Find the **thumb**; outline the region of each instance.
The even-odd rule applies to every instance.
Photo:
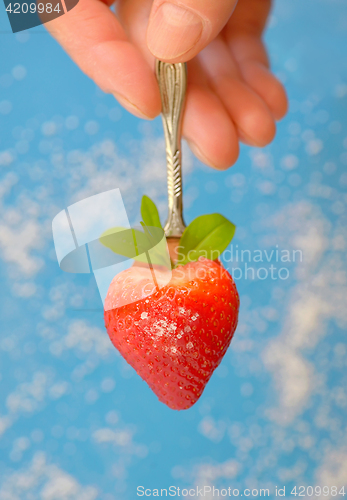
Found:
[[[214,39],[228,21],[238,0],[172,0],[168,1],[162,0],[154,0],[149,20],[147,32],[147,40],[148,48],[156,58],[170,62],[183,62],[192,58]]]

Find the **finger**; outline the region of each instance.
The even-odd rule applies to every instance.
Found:
[[[288,105],[285,90],[283,86],[268,69],[269,65],[265,49],[260,38],[251,34],[240,34],[229,37],[229,47],[233,55],[233,59],[237,62],[240,73],[245,83],[264,100],[276,120],[281,119],[286,113]]]
[[[242,75],[245,81],[265,102],[272,113],[275,120],[279,120],[283,118],[287,112],[288,108],[288,102],[285,90],[283,86],[279,81],[265,66],[258,62],[250,60],[242,63],[241,68]]]
[[[261,38],[269,13],[271,5],[271,0],[242,0],[237,6],[231,18],[228,22],[224,30],[225,36],[234,59],[238,65],[243,79],[251,89],[257,93],[265,102],[276,120],[280,119],[287,113],[288,103],[286,93],[284,87],[274,76],[269,70],[269,63],[265,48]]]
[[[226,108],[230,116],[237,128],[240,139],[248,144],[256,146],[263,146],[269,143],[273,138],[275,134],[275,125],[273,117],[267,105],[243,80],[238,67],[235,62],[223,38],[219,37],[200,53],[199,57],[206,72],[209,75],[210,83]]]
[[[129,42],[124,31],[116,17],[105,4],[97,0],[80,0],[74,9],[63,16],[46,24],[47,28],[83,71],[99,85],[105,92],[112,93],[126,109],[138,116],[146,118],[154,118],[160,111],[161,107],[159,89],[152,70],[139,50]]]
[[[235,127],[219,98],[211,90],[204,74],[196,59],[194,59],[188,64],[189,73],[189,77],[185,110],[182,131],[184,136],[187,140],[194,154],[204,163],[217,169],[223,170],[234,164],[238,158],[239,150],[238,135]]]
[[[173,0],[169,2],[165,0],[154,0],[149,20],[147,35],[147,44],[153,55],[159,59],[170,62],[187,61],[191,59],[215,38],[225,25],[230,17],[235,6],[237,0]]]
[[[147,43],[146,36],[149,18],[153,2],[152,0],[118,0],[116,5],[117,11],[117,16],[128,38],[134,45],[138,47],[151,69],[155,67],[155,58],[148,48]]]
[[[216,84],[217,95],[224,96],[224,103],[229,113],[237,127],[240,140],[246,144],[259,147],[263,147],[272,141],[276,132],[276,128],[274,120],[270,111],[264,102],[243,83],[233,78],[225,77],[219,80]]]
[[[240,0],[237,4],[235,9],[226,27],[226,35],[231,37],[240,33],[253,34],[260,38],[266,25],[267,20],[271,9],[271,0]]]

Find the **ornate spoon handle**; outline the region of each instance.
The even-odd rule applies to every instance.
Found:
[[[180,237],[186,227],[183,220],[182,185],[181,158],[181,121],[186,91],[187,75],[186,64],[182,63],[172,64],[156,60],[156,72],[161,94],[162,106],[162,116],[166,145],[167,172],[168,190],[168,219],[164,227],[166,237]]]

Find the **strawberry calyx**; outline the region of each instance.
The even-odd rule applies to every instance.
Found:
[[[170,259],[167,258],[166,248],[161,243],[165,236],[156,204],[148,196],[143,195],[141,203],[142,228],[135,228],[113,227],[103,232],[99,238],[99,242],[119,256],[134,259],[135,266],[147,265],[149,256],[147,252],[151,251],[151,264],[160,267],[173,268],[195,262],[202,258],[218,262],[220,257],[231,241],[235,233],[236,226],[221,214],[215,213],[198,216],[186,228],[180,238],[168,238],[166,241],[169,247]]]
[[[172,268],[192,262],[198,261],[202,257],[211,260],[218,260],[231,241],[236,231],[236,226],[223,215],[215,213],[198,216],[188,225],[177,243],[176,251],[177,259],[175,263],[172,262]],[[158,210],[154,202],[148,196],[144,195],[141,202],[141,215],[145,225],[153,227],[162,227]]]

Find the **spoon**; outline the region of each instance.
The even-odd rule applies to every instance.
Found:
[[[187,68],[185,63],[179,63],[173,64],[157,60],[156,63],[156,73],[160,90],[162,105],[162,118],[165,138],[166,150],[167,175],[168,197],[168,218],[164,226],[164,230],[165,234],[168,239],[169,248],[178,242],[186,226],[184,222],[183,214],[182,175],[181,160],[182,162],[181,145],[181,126],[187,83]]]

